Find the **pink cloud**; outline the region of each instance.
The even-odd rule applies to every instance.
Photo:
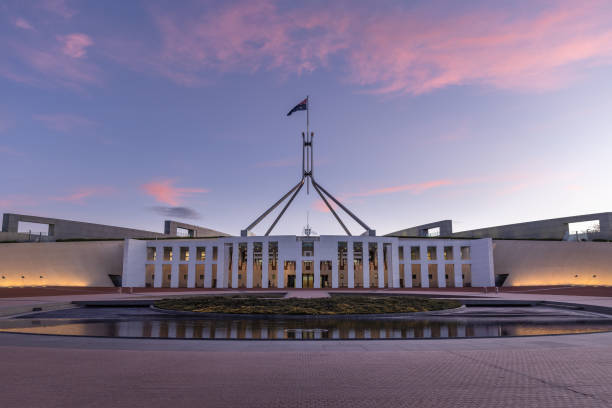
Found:
[[[48,36],[32,38],[21,37],[7,40],[3,42],[8,52],[14,58],[6,58],[0,61],[0,75],[13,81],[46,88],[59,86],[71,88],[75,90],[81,90],[84,85],[101,84],[102,73],[100,69],[85,58],[87,49],[93,42],[87,35],[76,33],[63,36]]]
[[[420,194],[428,190],[446,186],[450,186],[465,183],[444,179],[439,180],[434,180],[420,183],[400,185],[369,190],[362,192],[342,194],[338,199],[344,204],[354,201],[354,198],[366,197],[403,192],[409,192],[412,194]],[[324,212],[330,212],[329,209],[322,200],[317,200],[313,202],[312,208],[317,211]],[[328,201],[334,210],[337,210],[338,206],[329,199]]]
[[[407,21],[400,15],[366,25],[365,46],[351,53],[353,81],[373,87],[373,93],[407,93],[418,94],[451,85],[472,84],[490,85],[501,88],[519,88],[533,90],[550,89],[562,86],[574,78],[574,64],[589,65],[602,63],[609,64],[612,56],[612,27],[602,11],[600,1],[586,1],[579,4],[565,2],[538,12],[521,15],[501,11],[474,10],[469,15],[449,17],[441,21],[423,21],[415,15]],[[396,36],[398,41],[391,41],[392,36]]]
[[[185,188],[173,186],[175,180],[164,179],[150,182],[141,186],[145,193],[155,198],[158,202],[173,206],[177,206],[181,204],[183,198],[195,193],[205,193],[210,191],[202,188]]]
[[[34,30],[33,26],[27,21],[24,19],[20,17],[15,20],[15,25],[16,27],[28,30]]]
[[[62,44],[62,52],[66,55],[72,58],[83,58],[86,54],[86,48],[94,44],[89,36],[85,34],[79,33],[74,33],[69,35],[61,36],[57,36],[58,41]]]
[[[335,58],[344,64],[345,80],[360,86],[369,92],[420,94],[453,85],[474,84],[508,89],[543,90],[561,87],[574,80],[585,67],[612,64],[612,26],[608,17],[612,11],[610,3],[595,0],[580,2],[533,2],[528,12],[518,7],[489,9],[487,4],[461,8],[457,12],[445,13],[437,6],[379,8],[375,11],[352,3],[335,3],[324,8],[307,5],[299,8],[283,7],[279,2],[269,1],[222,3],[207,10],[190,9],[188,15],[154,8],[152,14],[162,39],[159,55],[138,56],[139,62],[178,83],[189,86],[201,85],[211,72],[278,70],[284,75],[307,73],[327,66],[330,59]]]
[[[34,119],[42,122],[50,129],[63,132],[69,132],[78,128],[91,127],[97,123],[81,116],[70,114],[40,114],[32,116]]]
[[[111,194],[115,191],[113,187],[84,187],[79,189],[72,193],[62,196],[52,197],[51,199],[55,201],[67,202],[72,203],[83,204],[86,199],[96,196],[105,196]]]
[[[78,12],[67,5],[65,0],[41,0],[38,4],[39,7],[44,10],[51,13],[56,14],[64,18],[68,19],[74,16]]]
[[[375,189],[359,193],[354,193],[349,196],[356,197],[363,197],[407,191],[413,194],[419,194],[425,191],[439,187],[445,186],[449,186],[454,184],[454,182],[450,180],[435,180],[427,182],[401,185]]]
[[[322,212],[325,213],[329,213],[331,212],[328,207],[323,200],[320,199],[316,200],[312,203],[312,208],[316,211]],[[334,202],[328,199],[328,202],[334,210],[335,211],[337,212],[339,208]],[[339,200],[344,204],[342,205],[346,205],[346,200],[340,199]]]

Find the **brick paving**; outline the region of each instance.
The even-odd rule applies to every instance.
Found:
[[[326,343],[306,342],[298,344],[259,342],[220,342],[146,341],[141,349],[139,341],[116,340],[87,342],[83,339],[64,340],[52,337],[2,335],[0,345],[0,393],[3,407],[172,407],[189,406],[216,407],[326,407],[612,407],[612,334],[521,339],[499,339],[378,342]]]

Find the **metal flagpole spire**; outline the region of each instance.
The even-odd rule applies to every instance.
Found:
[[[309,95],[304,100],[294,107],[287,115],[288,116],[299,110],[306,110],[306,134],[302,133],[303,144],[302,157],[302,173],[300,181],[283,196],[246,228],[241,231],[241,236],[247,236],[250,230],[254,227],[290,196],[290,198],[266,232],[264,236],[268,236],[286,211],[303,186],[306,181],[307,188],[307,194],[309,194],[309,186],[311,182],[315,191],[317,192],[327,207],[347,234],[350,236],[350,232],[328,200],[328,198],[366,230],[367,235],[372,236],[376,236],[375,231],[362,221],[339,201],[320,185],[315,180],[313,174],[313,142],[314,132],[310,134],[309,125],[309,116],[310,106]]]
[[[310,104],[309,95],[307,95],[306,100],[306,141],[311,142],[311,137],[309,131],[309,120]],[[310,163],[309,157],[310,157],[312,153],[311,149],[306,149],[307,155],[307,162]],[[307,179],[307,195],[309,195],[310,176]]]

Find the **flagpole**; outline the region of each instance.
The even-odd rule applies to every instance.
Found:
[[[307,95],[306,102],[307,118],[306,123],[307,127],[306,136],[306,141],[310,142],[309,123],[309,116],[310,106],[309,95]],[[308,164],[311,161],[309,160],[311,153],[311,149],[307,149],[307,156],[306,158]],[[309,194],[309,181],[311,180],[307,180],[307,194]],[[311,171],[310,167],[309,169],[309,173]]]

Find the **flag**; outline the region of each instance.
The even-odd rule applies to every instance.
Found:
[[[289,116],[293,113],[297,111],[306,110],[308,109],[308,97],[302,101],[298,104],[292,109],[288,112],[287,116]]]

